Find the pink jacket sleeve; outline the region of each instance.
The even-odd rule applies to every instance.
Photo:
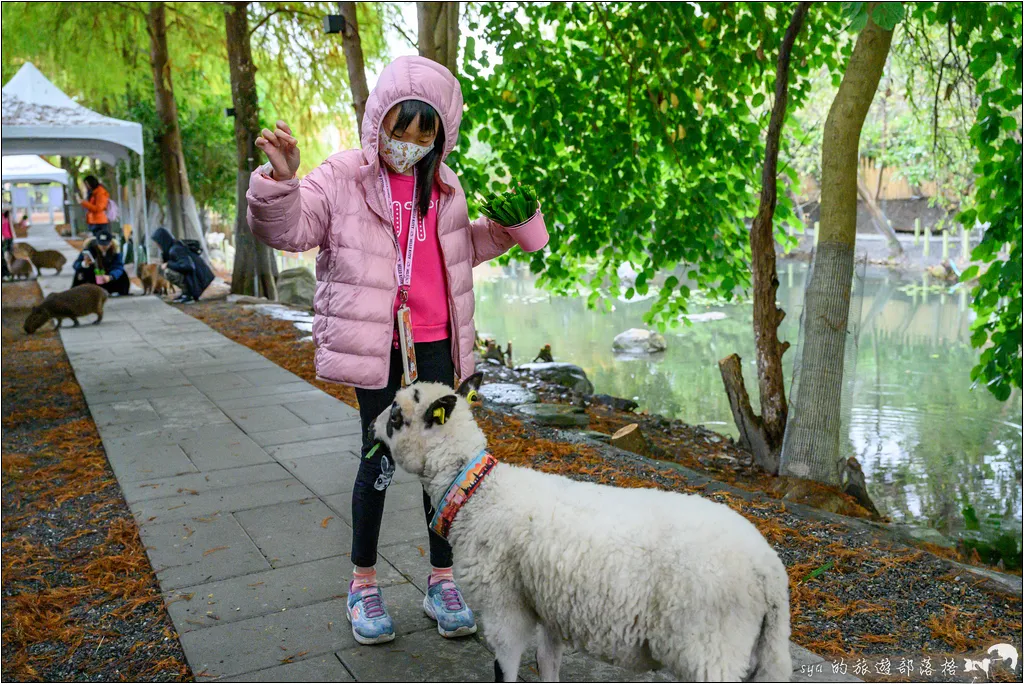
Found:
[[[515,243],[508,231],[500,224],[485,217],[470,222],[470,231],[474,254],[473,259],[473,267],[506,253]]]
[[[301,180],[276,181],[264,175],[265,167],[261,166],[252,173],[247,197],[249,226],[257,239],[273,248],[295,253],[303,252],[323,244],[329,234],[331,212],[327,189],[335,185],[333,170],[329,163],[323,163]]]

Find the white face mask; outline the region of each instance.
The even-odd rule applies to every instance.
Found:
[[[389,166],[399,173],[404,174],[434,148],[433,142],[428,146],[419,145],[415,143],[405,142],[395,140],[386,133],[382,126],[379,135],[381,157],[387,162]]]

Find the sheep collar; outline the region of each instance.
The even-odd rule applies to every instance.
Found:
[[[467,463],[458,474],[442,498],[432,519],[429,527],[443,538],[447,538],[452,524],[461,507],[466,503],[476,490],[487,474],[491,472],[498,462],[495,458],[485,451],[481,451],[478,455]]]

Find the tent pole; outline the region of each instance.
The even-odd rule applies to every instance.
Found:
[[[141,191],[142,213],[142,221],[144,225],[144,240],[141,252],[145,254],[145,263],[150,263],[149,254],[149,239],[150,233],[148,221],[148,211],[146,193],[145,166],[144,152],[139,153],[140,163]],[[137,259],[137,267],[140,262]]]

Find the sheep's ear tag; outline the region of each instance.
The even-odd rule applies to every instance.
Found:
[[[434,409],[432,413],[433,417],[437,419],[439,424],[443,425],[446,421],[446,413],[444,407],[439,407]]]
[[[466,396],[466,400],[470,403],[475,403],[479,401],[479,395],[477,391],[471,389]]]

